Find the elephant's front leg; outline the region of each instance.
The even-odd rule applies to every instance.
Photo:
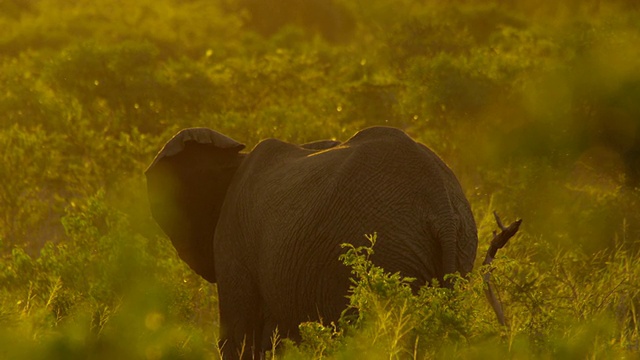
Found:
[[[256,288],[252,286],[252,281],[246,276],[242,277],[240,272],[229,272],[235,276],[234,281],[218,280],[218,289],[220,316],[220,334],[219,345],[224,359],[259,359],[262,351],[263,316],[260,309],[259,295]]]

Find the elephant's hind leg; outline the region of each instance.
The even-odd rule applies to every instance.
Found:
[[[286,334],[282,333],[277,324],[271,317],[265,314],[266,315],[264,320],[263,327],[263,331],[261,335],[261,351],[264,352],[273,348],[281,338],[286,337]]]
[[[259,295],[249,278],[231,283],[219,280],[218,285],[220,316],[220,334],[219,345],[224,359],[258,359],[262,350],[263,318],[259,304]]]

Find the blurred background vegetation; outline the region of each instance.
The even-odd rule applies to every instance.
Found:
[[[299,358],[330,356],[355,357],[369,348],[381,357],[484,357],[490,354],[518,357],[638,355],[640,215],[640,5],[635,0],[501,1],[459,0],[443,2],[426,0],[141,0],[134,2],[110,0],[0,0],[0,358],[216,358],[216,290],[182,264],[148,212],[143,171],[161,145],[181,127],[207,126],[252,145],[271,136],[296,143],[328,138],[344,140],[363,127],[378,125],[398,126],[439,153],[457,174],[471,202],[479,227],[482,255],[494,227],[490,212],[526,219],[520,234],[498,259],[495,274],[512,326],[500,329],[482,298],[481,282],[471,280],[455,302],[436,292],[422,296],[422,309],[440,309],[437,316],[425,310],[405,314],[407,297],[397,279],[391,283],[398,291],[377,309],[360,309],[376,313],[347,335],[317,324],[305,324],[305,342],[299,347],[289,344],[284,356]],[[409,330],[384,333],[386,318],[407,325]]]

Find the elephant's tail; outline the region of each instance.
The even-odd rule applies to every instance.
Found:
[[[438,233],[438,237],[442,253],[442,280],[446,287],[450,287],[450,282],[444,279],[445,275],[454,273],[459,270],[457,265],[458,263],[458,257],[457,250],[458,246],[457,231],[455,224],[452,222],[441,228]]]
[[[475,259],[477,247],[477,231],[474,218],[469,205],[461,189],[455,189],[459,191],[445,191],[447,199],[444,201],[437,202],[439,207],[435,213],[439,214],[433,224],[435,227],[438,241],[441,251],[442,259],[442,267],[441,280],[444,280],[445,275],[458,272],[464,276],[472,270]],[[450,282],[444,281],[445,286],[449,286]]]

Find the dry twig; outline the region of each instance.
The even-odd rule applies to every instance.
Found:
[[[490,265],[494,259],[498,250],[505,246],[508,241],[516,234],[522,222],[521,218],[511,224],[506,228],[495,211],[494,216],[496,220],[497,224],[500,229],[500,234],[493,230],[493,238],[484,260],[483,265]],[[495,289],[490,280],[491,276],[491,268],[483,276],[484,280],[487,285],[485,293],[496,314],[498,320],[501,325],[506,326],[506,321],[500,300],[497,298]]]

